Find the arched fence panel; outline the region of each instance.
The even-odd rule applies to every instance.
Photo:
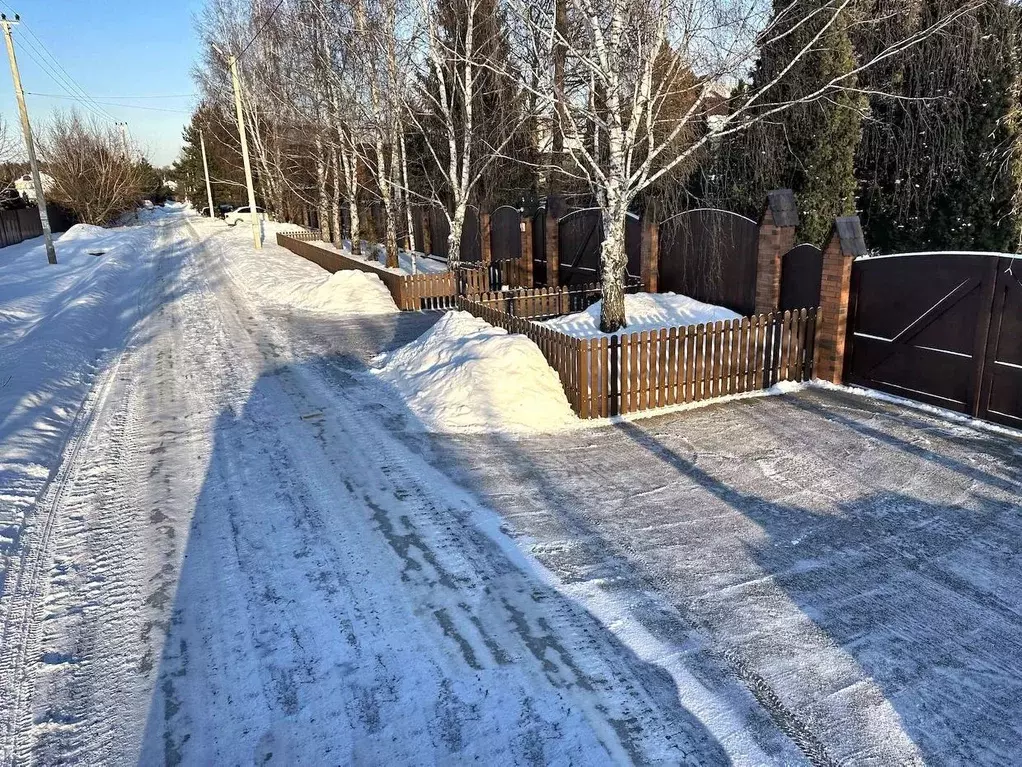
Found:
[[[819,306],[822,271],[822,250],[811,244],[799,244],[782,256],[780,296],[780,311],[801,309]]]
[[[491,215],[491,257],[493,261],[501,261],[515,259],[521,257],[521,215],[518,209],[508,206],[502,206],[493,211]]]
[[[750,219],[728,211],[713,209],[699,209],[678,214],[659,225],[659,289],[663,292],[681,293],[705,302],[726,307],[746,316],[754,314],[757,264],[758,225]]]

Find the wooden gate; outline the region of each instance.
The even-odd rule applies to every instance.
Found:
[[[718,209],[696,209],[675,215],[660,224],[659,237],[659,289],[663,292],[677,292],[708,303],[724,306],[745,316],[752,315],[755,310],[758,234],[757,222],[738,214]]]
[[[849,327],[849,351],[846,358],[845,379],[848,383],[866,386],[1016,427],[1022,425],[1022,257],[981,253],[936,253],[867,258],[856,261],[853,267]]]

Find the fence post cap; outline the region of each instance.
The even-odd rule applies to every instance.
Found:
[[[842,254],[846,256],[856,257],[868,254],[860,221],[857,215],[837,217],[828,242],[834,237],[838,238]]]
[[[775,226],[784,228],[791,227],[798,227],[800,223],[796,200],[793,190],[788,189],[769,190],[765,207],[760,218],[761,223],[767,211],[771,214]]]

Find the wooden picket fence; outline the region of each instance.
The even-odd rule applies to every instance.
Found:
[[[817,309],[754,316],[731,321],[670,328],[594,339],[580,339],[552,330],[545,326],[468,297],[458,297],[455,306],[509,332],[525,335],[535,342],[558,375],[573,410],[582,418],[603,418],[767,389],[781,381],[805,381],[812,377]]]

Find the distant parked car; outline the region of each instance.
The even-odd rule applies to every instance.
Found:
[[[154,207],[153,201],[147,199],[142,201],[143,207],[148,210],[152,210]]]
[[[225,220],[231,227],[241,223],[251,224],[252,216],[249,206],[243,206],[225,215]],[[256,214],[260,220],[265,220],[265,212],[261,207],[256,207]]]
[[[207,207],[203,207],[200,211],[200,216],[207,217],[210,215],[209,210],[210,210],[208,206]]]
[[[217,216],[221,218],[226,219],[227,215],[235,210],[234,206],[230,204],[219,204],[216,209],[217,211]]]

